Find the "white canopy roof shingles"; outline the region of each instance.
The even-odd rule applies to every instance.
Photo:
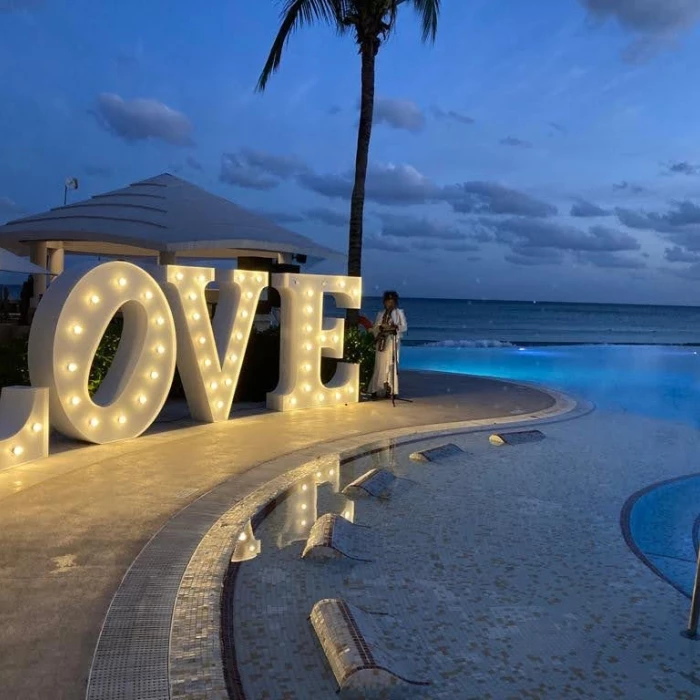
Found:
[[[311,262],[323,260],[343,260],[342,254],[318,244],[306,237],[290,231],[225,199],[212,194],[178,177],[166,173],[120,189],[39,214],[12,221],[0,227],[0,245],[19,254],[26,254],[31,242],[61,242],[65,252],[98,255],[131,256],[150,256],[169,253],[184,258],[212,259],[237,257],[242,255],[264,257],[306,255]]]

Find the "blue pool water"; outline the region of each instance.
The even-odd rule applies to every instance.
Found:
[[[700,354],[693,347],[611,345],[607,346],[572,346],[480,348],[409,346],[402,348],[401,364],[404,369],[417,369],[503,378],[537,383],[571,393],[594,402],[601,409],[635,413],[646,416],[681,422],[700,428]]]
[[[559,389],[592,401],[602,410],[620,411],[678,422],[700,428],[700,355],[692,348],[661,346],[579,346],[528,348],[457,348],[416,346],[402,348],[402,366],[406,368],[478,375],[533,382]],[[693,476],[649,487],[647,491],[631,498],[624,508],[622,518],[630,546],[643,561],[685,595],[690,595],[694,578],[700,508],[700,478]]]

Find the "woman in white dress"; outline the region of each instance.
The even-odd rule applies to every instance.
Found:
[[[372,331],[376,339],[376,351],[374,372],[369,386],[369,390],[373,398],[377,398],[381,394],[388,399],[399,394],[398,365],[401,337],[407,330],[407,324],[404,312],[398,307],[399,299],[398,294],[394,291],[386,291],[383,296],[384,310],[378,313]]]

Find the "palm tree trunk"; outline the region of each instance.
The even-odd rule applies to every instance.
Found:
[[[361,101],[357,143],[354,185],[351,198],[348,250],[348,276],[362,276],[362,258],[363,224],[366,179],[373,118],[374,103],[376,50],[373,42],[368,42],[361,46]],[[359,311],[350,309],[347,314],[347,322],[350,327],[357,326]]]

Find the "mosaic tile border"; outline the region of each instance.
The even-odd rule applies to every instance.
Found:
[[[87,700],[168,700],[185,697],[191,700],[244,700],[244,691],[235,666],[235,649],[222,633],[222,589],[224,580],[234,584],[237,571],[230,562],[236,536],[250,520],[255,527],[277,504],[280,497],[293,483],[324,464],[347,462],[400,445],[412,444],[445,435],[481,432],[497,426],[515,427],[533,423],[544,424],[576,418],[593,410],[595,406],[537,386],[554,398],[555,404],[542,412],[521,416],[412,427],[324,443],[275,459],[229,479],[176,514],[147,544],[127,572],[109,608],[94,655],[86,695]],[[227,668],[222,663],[222,650],[227,657]]]

